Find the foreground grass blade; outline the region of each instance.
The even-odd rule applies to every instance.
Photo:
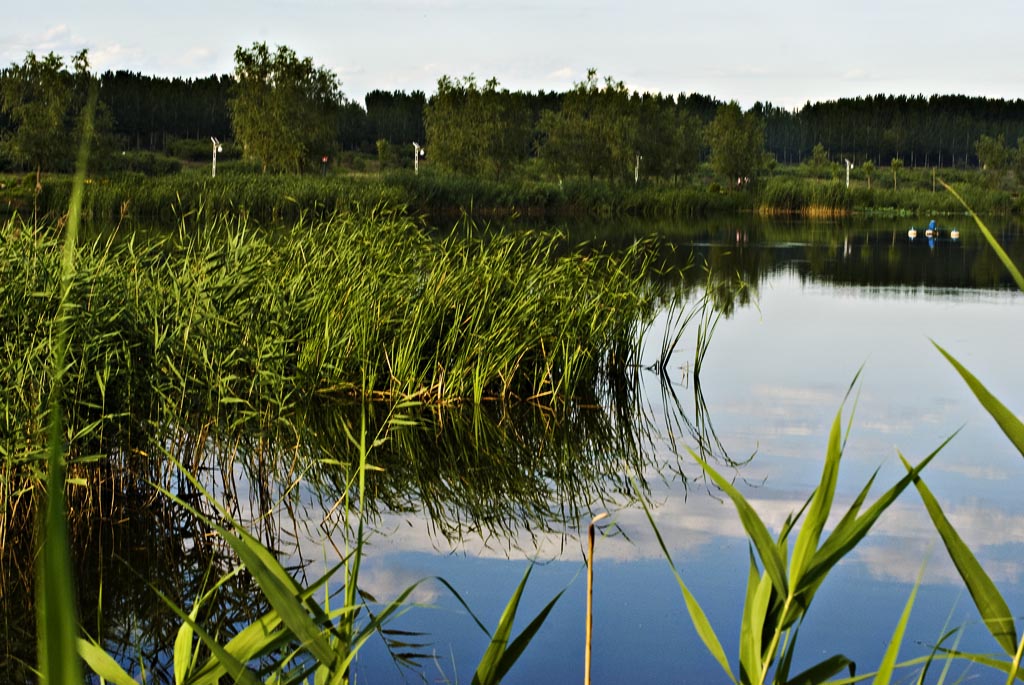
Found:
[[[987,390],[983,384],[942,347],[933,342],[934,346],[953,366],[963,379],[985,409],[993,418],[1020,453],[1024,456],[1024,424],[1012,412]]]
[[[801,579],[797,593],[803,606],[809,604],[817,589],[834,566],[867,535],[873,525],[881,515],[942,449],[956,436],[955,432],[925,458],[904,477],[888,490],[860,515],[846,515],[832,531],[820,548],[815,554]],[[856,499],[855,506],[858,510],[867,492],[867,486]]]
[[[309,604],[305,604],[298,599],[302,592],[276,559],[273,554],[237,524],[233,524],[235,533],[206,518],[201,512],[163,488],[158,488],[164,495],[207,523],[227,542],[259,586],[271,607],[275,609],[283,622],[299,641],[321,664],[333,667],[337,657],[318,625],[310,616],[308,610]],[[207,492],[201,488],[197,481],[193,481],[203,494],[212,500]],[[191,474],[185,474],[191,480]]]
[[[839,464],[842,451],[841,442],[841,426],[842,410],[840,409],[833,422],[829,437],[825,463],[823,468],[820,482],[814,493],[804,524],[801,528],[794,545],[790,566],[790,582],[794,585],[799,585],[799,580],[818,547],[821,535],[831,509],[838,478]]]
[[[491,641],[480,662],[472,681],[473,685],[497,685],[518,659],[541,626],[564,590],[555,596],[511,644],[509,644],[513,625],[521,597],[533,567],[530,565],[509,601],[492,636]]]
[[[772,538],[764,522],[737,489],[690,448],[689,453],[711,477],[718,487],[722,489],[732,500],[740,517],[741,522],[754,545],[769,577],[780,597],[788,597],[789,591],[786,570],[786,564],[783,554]]]
[[[238,659],[227,652],[223,646],[179,607],[161,592],[153,587],[154,593],[184,622],[188,624],[203,643],[211,652],[219,665],[225,668],[234,683],[242,683],[246,685],[259,685],[259,680],[255,673],[250,670]]]
[[[37,568],[37,633],[40,682],[49,685],[78,685],[84,680],[77,648],[79,625],[73,588],[73,576],[69,548],[65,499],[65,445],[63,437],[63,412],[61,398],[68,338],[68,320],[72,306],[70,296],[76,269],[77,236],[81,215],[86,169],[98,91],[93,82],[83,114],[83,133],[79,147],[62,257],[60,296],[56,321],[56,339],[50,364],[51,384],[48,411],[47,453],[48,461],[46,504],[41,534],[43,541]]]
[[[914,602],[924,574],[924,565],[922,565],[914,586],[909,596],[882,660],[879,669],[873,681],[873,685],[889,685],[896,667],[899,651]],[[904,462],[908,469],[909,465]]]
[[[948,520],[937,501],[924,483],[919,477],[915,477],[914,483],[936,528],[939,533],[948,552],[967,588],[986,626],[996,640],[1008,655],[1014,655],[1017,647],[1016,628],[1009,608],[996,586]],[[905,467],[910,470],[908,462],[900,455]]]
[[[90,668],[103,680],[114,685],[138,685],[137,681],[130,676],[102,647],[90,641],[83,639],[79,639],[77,645],[77,652]]]
[[[942,181],[942,185],[960,202],[975,221],[979,229],[1008,271],[1011,274],[1019,288],[1024,292],[1024,277],[1005,251],[998,242],[984,223],[972,209],[967,204],[961,196],[949,185]]]
[[[701,606],[686,585],[673,561],[644,498],[640,497],[640,502],[657,539],[659,545],[674,574],[683,596],[693,626],[707,649],[733,683],[738,683],[732,671],[722,645]],[[634,492],[642,491],[634,484]]]
[[[786,681],[786,685],[814,685],[828,681],[827,680],[846,669],[853,676],[855,669],[855,663],[843,655],[835,655],[817,664]]]

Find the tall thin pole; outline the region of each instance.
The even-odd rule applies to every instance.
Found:
[[[605,512],[596,516],[591,522],[588,527],[587,587],[586,623],[585,634],[585,664],[584,685],[590,685],[591,679],[591,649],[593,609],[593,564],[595,529],[595,524],[609,515]]]
[[[212,147],[212,178],[215,178],[216,174],[217,154],[221,146],[221,145],[218,139],[214,137],[211,137]]]

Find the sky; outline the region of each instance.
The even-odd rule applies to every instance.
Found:
[[[145,0],[7,2],[0,27],[0,65],[21,62],[29,50],[41,55],[53,51],[67,58],[84,47],[95,72],[121,69],[162,76],[198,77],[232,72],[234,48],[260,42],[287,47],[338,74],[346,97],[359,102],[374,89],[434,92],[440,76],[493,78],[510,90],[567,91],[593,68],[639,92],[700,93],[749,107],[759,100],[792,110],[806,103],[876,94],[961,94],[1010,99],[1024,98],[1024,4],[1016,0],[931,1],[915,0],[858,0],[839,3],[825,0],[719,0],[694,3],[689,0],[521,0],[488,2],[481,0],[184,0],[158,3]]]

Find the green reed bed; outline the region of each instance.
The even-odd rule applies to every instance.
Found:
[[[822,181],[815,179],[789,177],[780,175],[768,179],[758,191],[757,210],[762,215],[788,214],[810,216],[839,216],[851,214],[882,214],[903,213],[913,215],[964,215],[963,206],[949,193],[928,187],[908,185],[894,189],[881,183],[870,189],[860,183],[849,188],[840,180]],[[986,214],[1008,215],[1021,212],[1020,200],[1007,191],[987,187],[971,182],[958,182],[957,187],[976,210]]]
[[[265,221],[293,221],[305,216],[326,218],[339,211],[346,212],[387,202],[396,204],[409,201],[398,187],[375,176],[331,177],[245,173],[223,173],[212,179],[208,171],[189,170],[181,173],[161,176],[147,176],[140,173],[125,173],[91,179],[86,185],[83,201],[83,217],[102,224],[127,220],[173,222],[191,212],[234,217],[240,216]],[[70,178],[51,177],[44,180],[37,202],[41,212],[56,216],[66,211],[71,193]],[[32,210],[30,201],[23,209]]]
[[[62,379],[70,440],[83,439],[80,454],[103,453],[167,411],[216,417],[229,407],[234,420],[277,419],[299,399],[322,394],[387,398],[415,398],[436,404],[516,398],[555,402],[571,397],[596,398],[612,376],[625,374],[636,365],[639,332],[653,315],[655,294],[647,276],[656,268],[654,245],[643,241],[615,254],[567,250],[562,236],[543,233],[475,237],[471,228],[441,241],[432,238],[415,222],[387,212],[298,223],[276,234],[249,228],[244,220],[194,225],[185,219],[177,235],[143,241],[119,234],[80,246],[71,288],[76,295],[66,317],[67,360]],[[5,468],[31,469],[42,438],[55,319],[59,301],[61,245],[58,227],[34,228],[16,218],[3,225],[0,243],[0,367],[7,389],[0,426]]]
[[[175,220],[188,212],[202,210],[209,214],[240,215],[263,221],[293,221],[305,215],[324,219],[335,213],[372,208],[381,202],[407,207],[410,213],[444,217],[459,216],[465,212],[481,217],[534,216],[538,217],[633,216],[658,217],[697,216],[725,212],[750,212],[754,195],[740,192],[713,192],[689,185],[650,180],[638,184],[585,178],[541,179],[520,177],[496,180],[422,170],[418,175],[404,170],[373,174],[333,174],[324,175],[264,174],[229,170],[212,179],[207,170],[193,169],[174,174],[154,176],[128,172],[90,179],[84,189],[83,216],[97,222]],[[57,217],[67,210],[72,182],[64,176],[45,177],[38,198],[33,191],[0,190],[0,205],[30,213],[36,206],[41,213]]]

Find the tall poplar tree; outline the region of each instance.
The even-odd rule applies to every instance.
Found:
[[[87,51],[83,50],[71,59],[72,70],[68,70],[62,57],[52,52],[41,59],[29,51],[21,64],[13,64],[0,75],[0,107],[13,125],[13,130],[2,140],[5,151],[15,163],[36,170],[37,180],[43,171],[68,170],[73,164],[76,147],[75,142],[81,126],[80,120],[92,80],[89,70]],[[98,115],[95,122],[105,128],[108,120]]]
[[[638,134],[637,116],[631,109],[629,92],[624,83],[608,77],[600,85],[595,69],[590,69],[585,81],[576,84],[572,91],[565,94],[560,111],[543,111],[539,126],[542,137],[540,155],[553,170],[559,174],[622,179],[631,178],[637,152]]]
[[[294,51],[285,46],[278,46],[276,52],[271,52],[265,43],[254,43],[250,50],[238,46],[235,52],[234,93],[229,103],[235,139],[242,144],[244,158],[257,161],[263,170],[298,172],[313,159],[333,149],[337,136],[338,112],[344,102],[339,80],[331,70],[315,66],[311,58],[299,59]]]
[[[738,103],[733,101],[719,107],[716,116],[708,125],[705,132],[711,151],[711,164],[715,171],[727,177],[731,181],[753,178],[762,168],[765,156],[765,129],[763,121],[752,112],[743,113]]]
[[[496,79],[490,79],[480,88],[472,75],[457,80],[444,75],[438,82],[437,93],[431,98],[424,111],[424,120],[430,157],[441,167],[458,173],[491,175],[500,178],[512,167],[526,159],[530,155],[532,139],[532,114],[525,102],[525,96],[499,88]]]

